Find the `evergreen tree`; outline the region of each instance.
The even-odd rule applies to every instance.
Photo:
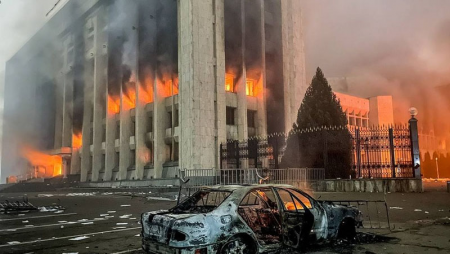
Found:
[[[332,90],[321,69],[317,68],[316,74],[307,90],[298,112],[297,119],[288,138],[285,153],[281,165],[283,167],[296,167],[325,168],[327,178],[348,178],[351,171],[351,135],[346,127],[347,123],[347,119],[338,100]],[[329,128],[336,126],[341,127],[333,130]],[[303,131],[312,129],[319,129],[307,132]]]

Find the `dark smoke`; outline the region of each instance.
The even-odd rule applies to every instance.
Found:
[[[443,117],[448,119],[448,96],[443,96],[438,87],[450,85],[450,76],[448,72],[450,68],[450,38],[449,34],[450,20],[447,13],[450,8],[450,2],[444,0],[422,1],[418,0],[404,1],[363,1],[353,0],[341,1],[303,0],[304,7],[307,61],[307,70],[310,78],[314,69],[320,65],[330,77],[353,77],[357,80],[348,87],[351,93],[365,97],[390,94],[394,97],[395,121],[403,123],[409,119],[408,108],[413,106],[419,109],[418,117],[423,128],[427,131],[433,130],[441,134],[448,133],[449,120],[442,121]]]

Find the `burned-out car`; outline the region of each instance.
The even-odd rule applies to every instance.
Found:
[[[356,233],[356,227],[362,223],[362,217],[360,211],[353,207],[334,204],[330,202],[316,200],[304,192],[291,186],[285,185],[250,185],[246,186],[219,186],[203,188],[173,208],[167,211],[149,212],[143,213],[141,217],[142,231],[142,246],[145,251],[151,253],[192,253],[196,254],[217,253],[229,254],[234,253],[250,254],[274,251],[284,246],[295,248],[300,248],[310,243],[336,239],[340,237],[353,237]]]

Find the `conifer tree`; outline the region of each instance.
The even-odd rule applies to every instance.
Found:
[[[332,90],[321,69],[317,68],[316,74],[307,90],[298,112],[297,118],[289,135],[285,152],[282,161],[281,166],[294,168],[298,167],[319,168],[325,168],[327,178],[348,178],[351,171],[351,136],[347,128],[347,119],[338,100]],[[339,127],[334,129],[329,127]]]

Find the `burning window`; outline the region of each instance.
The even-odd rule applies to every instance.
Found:
[[[249,96],[255,96],[254,93],[255,85],[255,81],[250,79],[247,79],[246,82],[246,95]]]
[[[230,74],[226,74],[225,79],[225,90],[228,92],[235,92],[234,87],[234,76]]]

